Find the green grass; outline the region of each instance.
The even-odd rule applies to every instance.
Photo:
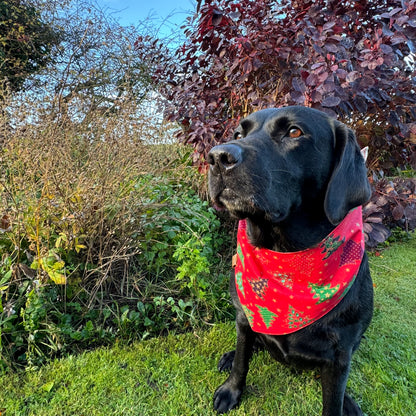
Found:
[[[230,323],[217,324],[209,331],[155,339],[124,347],[105,348],[56,361],[36,371],[1,376],[0,408],[2,416],[35,415],[74,415],[79,416],[102,415],[169,416],[212,415],[212,394],[226,376],[217,372],[216,364],[222,353],[232,348],[235,341],[234,325]],[[379,256],[371,255],[370,261],[375,287],[375,312],[373,322],[359,351],[355,354],[348,389],[368,416],[416,416],[416,235],[408,241],[392,245]],[[306,416],[321,415],[321,396],[319,380],[315,371],[298,373],[271,360],[266,353],[259,353],[253,360],[248,378],[248,385],[241,406],[230,414],[237,416],[273,415],[286,416]]]

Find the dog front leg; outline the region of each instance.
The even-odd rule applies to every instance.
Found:
[[[351,354],[345,353],[346,356],[333,363],[328,363],[322,367],[321,378],[323,401],[323,407],[322,416],[361,416],[362,412],[358,406],[350,397],[345,394],[345,391],[349,373]]]
[[[218,411],[218,413],[225,413],[234,408],[238,405],[246,382],[246,378],[249,368],[249,362],[252,355],[255,338],[255,334],[251,329],[245,317],[239,321],[237,317],[237,341],[235,353],[230,375],[227,379],[216,391],[214,395],[214,410]]]

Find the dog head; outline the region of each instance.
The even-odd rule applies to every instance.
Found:
[[[335,225],[342,221],[349,210],[364,203],[369,199],[371,192],[367,177],[365,164],[353,132],[343,124],[331,118],[324,113],[314,109],[303,107],[286,107],[278,109],[261,110],[250,115],[241,121],[231,141],[213,148],[206,159],[210,165],[209,178],[209,193],[216,207],[220,209],[226,209],[236,218],[261,218],[274,224],[279,223],[289,218],[295,212],[321,209],[331,224]]]

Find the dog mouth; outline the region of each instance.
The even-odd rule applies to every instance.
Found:
[[[224,211],[228,211],[232,215],[240,217],[244,214],[240,214],[246,212],[248,213],[258,209],[255,205],[251,198],[242,198],[238,195],[230,188],[225,188],[212,198],[212,202],[214,209],[220,212]],[[235,214],[240,213],[239,215]]]
[[[254,195],[244,198],[242,198],[236,194],[229,188],[226,188],[212,199],[212,205],[215,210],[219,212],[223,212],[227,211],[233,217],[238,219],[253,218],[262,218],[273,223],[281,222],[286,216],[284,212],[272,210],[272,211],[266,209],[259,203]]]
[[[242,204],[239,197],[229,188],[225,188],[216,195],[216,196],[212,198],[213,207],[218,211],[222,212],[223,211],[228,211],[232,213],[237,210],[241,209]]]
[[[212,205],[215,210],[219,212],[223,212],[228,210],[227,209],[225,205],[220,201],[218,200],[216,200],[212,202]]]

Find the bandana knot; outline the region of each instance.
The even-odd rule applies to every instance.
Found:
[[[237,236],[237,259],[235,269],[235,279],[237,291],[241,305],[253,330],[260,333],[275,335],[289,334],[315,322],[335,307],[347,293],[356,278],[364,252],[364,239],[362,229],[362,208],[358,207],[350,211],[341,223],[315,247],[297,252],[283,253],[255,247],[248,240],[245,220],[240,221]]]

